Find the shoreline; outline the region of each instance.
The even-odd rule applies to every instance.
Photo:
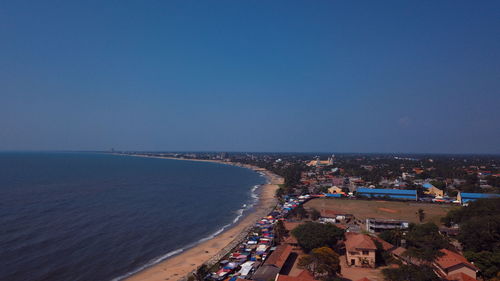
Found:
[[[203,241],[191,247],[171,256],[160,262],[145,268],[129,276],[113,280],[141,281],[180,280],[184,279],[187,275],[195,270],[204,263],[211,264],[216,262],[239,243],[258,220],[265,216],[276,206],[277,202],[275,195],[276,190],[283,180],[280,176],[276,175],[265,169],[250,165],[232,162],[227,162],[216,160],[190,159],[185,159],[170,157],[139,155],[116,154],[116,155],[166,159],[186,161],[207,162],[230,165],[250,169],[256,172],[264,174],[267,180],[266,184],[261,185],[258,200],[252,208],[238,221],[211,238]]]

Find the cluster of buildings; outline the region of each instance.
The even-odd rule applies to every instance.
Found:
[[[441,254],[431,265],[435,273],[444,280],[463,281],[476,281],[479,269],[478,267],[468,261],[464,256],[457,252],[446,249],[440,249]],[[399,260],[404,264],[422,265],[428,263],[417,259],[409,258],[405,253],[406,249],[399,247],[388,250],[393,257]]]
[[[307,190],[307,192],[316,196],[341,198],[345,197],[370,198],[419,201],[441,203],[447,203],[466,204],[480,198],[488,198],[500,196],[500,194],[490,193],[477,193],[463,192],[456,190],[456,186],[464,183],[465,181],[458,179],[451,181],[447,185],[450,190],[455,190],[453,197],[445,192],[446,191],[435,186],[431,183],[432,179],[418,179],[414,177],[427,171],[432,171],[432,168],[414,168],[409,172],[402,172],[400,176],[392,180],[384,179],[375,184],[367,182],[360,177],[348,176],[344,168],[335,167],[334,155],[327,160],[320,160],[319,157],[306,163],[310,169],[306,171],[302,172],[300,182],[301,186],[301,190]],[[371,172],[377,166],[371,165],[359,165],[361,169]],[[492,176],[491,173],[479,170],[478,177]],[[409,188],[409,185],[414,186],[414,188]]]
[[[325,162],[324,160],[320,160],[320,157],[316,157],[316,159],[312,160],[305,165],[312,167],[330,166],[334,164],[335,155],[330,156],[332,157],[328,157],[328,158]]]
[[[263,167],[270,170],[282,171],[289,167],[303,166],[298,184],[292,188],[292,193],[267,216],[262,218],[248,234],[242,242],[237,245],[218,262],[206,279],[225,281],[243,281],[247,280],[266,281],[311,281],[315,279],[309,271],[297,267],[297,261],[303,253],[294,236],[289,234],[281,243],[276,243],[275,228],[277,222],[282,220],[287,231],[291,231],[304,222],[288,218],[289,213],[311,198],[320,197],[363,199],[383,199],[464,204],[483,198],[500,197],[498,193],[462,192],[464,186],[469,183],[463,178],[437,178],[434,160],[428,159],[424,162],[412,157],[393,157],[396,162],[386,161],[376,161],[367,157],[352,158],[342,163],[333,155],[325,160],[294,155],[248,154],[230,154],[223,153],[213,154],[204,154],[166,154],[161,156],[182,158],[209,159],[246,163]],[[340,214],[328,209],[321,210],[318,222],[334,224],[345,231],[344,240],[339,243],[340,249],[345,253],[341,256],[343,268],[373,269],[377,267],[379,256],[376,251],[384,251],[404,264],[423,265],[423,261],[408,258],[405,247],[392,245],[376,236],[384,230],[399,229],[404,230],[409,228],[409,222],[403,220],[368,218],[360,221],[351,214]],[[442,255],[431,264],[435,273],[445,280],[476,280],[478,269],[459,253],[448,249],[440,249]],[[477,177],[477,187],[482,191],[494,191],[499,186],[491,185],[491,177],[500,177],[498,166],[467,165],[465,160],[462,170],[471,178]],[[456,235],[456,229],[439,229],[443,235]],[[370,276],[359,280],[351,279],[357,281],[370,281]],[[378,174],[383,170],[383,175]],[[440,181],[443,185],[435,182]]]
[[[263,281],[273,280],[278,281],[312,281],[316,279],[307,269],[300,269],[297,265],[299,259],[304,253],[299,246],[296,238],[290,234],[285,237],[280,243],[276,243],[274,230],[277,222],[281,220],[285,228],[289,233],[304,222],[287,216],[293,210],[314,197],[306,195],[296,197],[290,196],[272,212],[258,222],[243,242],[232,250],[219,264],[218,268],[207,277],[212,280],[237,281],[244,281],[248,280]],[[342,214],[326,209],[321,209],[318,221],[324,223],[332,223],[345,230],[344,239],[338,243],[339,249],[345,253],[340,257],[342,266],[348,269],[376,270],[379,263],[380,253],[377,251],[384,251],[404,264],[421,265],[425,262],[409,258],[405,253],[407,249],[393,245],[379,238],[377,234],[385,230],[398,229],[405,230],[410,226],[408,221],[389,219],[380,219],[370,218],[365,221],[365,229],[360,228],[358,221],[353,214]],[[473,281],[477,279],[478,268],[469,262],[460,253],[446,249],[441,249],[442,255],[431,264],[436,274],[445,280],[464,280]],[[362,279],[351,279],[358,281],[375,281],[368,276]],[[414,194],[402,194],[402,196],[414,196]]]
[[[261,218],[240,244],[235,247],[220,261],[216,267],[206,278],[212,280],[242,281],[247,280],[266,281],[277,278],[277,276],[287,276],[279,280],[284,280],[293,281],[289,275],[285,265],[292,259],[297,258],[292,249],[298,249],[297,242],[294,238],[289,237],[282,245],[275,245],[275,239],[274,227],[279,220],[284,220],[288,213],[301,204],[310,199],[310,196],[301,196],[299,197],[289,197],[274,210],[265,217]],[[315,280],[310,273],[305,270],[299,273],[301,281]]]
[[[337,186],[332,186],[326,189],[325,193],[312,195],[316,197],[347,198],[370,199],[386,199],[412,201],[419,201],[441,203],[453,203],[465,205],[472,201],[483,198],[491,198],[500,197],[500,194],[486,193],[472,193],[458,192],[456,198],[452,198],[445,196],[443,191],[428,183],[423,185],[424,193],[421,197],[416,189],[377,188],[356,187],[354,192],[347,192]]]
[[[408,228],[409,222],[401,220],[377,219],[371,218],[366,220],[366,229],[370,234],[365,234],[360,231],[345,230],[345,239],[343,242],[345,250],[345,263],[348,267],[369,268],[376,268],[379,261],[377,259],[381,255],[377,255],[377,251],[384,251],[390,254],[394,258],[405,264],[421,265],[425,262],[410,258],[405,254],[406,249],[402,247],[397,247],[377,237],[377,234],[385,230],[398,229],[404,230]],[[464,256],[457,252],[446,249],[441,249],[442,255],[432,263],[432,267],[437,275],[446,280],[464,280],[473,281],[477,279],[478,268],[469,262]]]
[[[360,229],[349,229],[349,222],[355,220],[354,216],[350,214],[339,214],[326,210],[322,210],[320,220],[329,218],[332,220],[324,222],[333,223],[345,230],[344,240],[339,242],[340,249],[346,253],[341,256],[343,266],[353,269],[355,268],[375,270],[380,262],[380,255],[377,251],[384,251],[404,264],[422,265],[424,261],[408,257],[404,252],[408,251],[403,247],[398,247],[379,238],[376,234],[384,230],[393,229],[408,229],[408,222],[395,220],[367,219],[366,226],[371,230],[369,234]],[[261,262],[248,261],[242,264],[240,271],[225,280],[234,281],[254,280],[261,281],[273,280],[278,281],[311,281],[316,279],[306,270],[297,270],[296,264],[300,256],[304,254],[298,245],[296,238],[289,234],[279,245],[272,245],[269,254],[262,256]],[[446,280],[464,280],[473,281],[477,279],[478,268],[469,262],[460,253],[446,249],[441,249],[442,255],[434,261],[431,265],[437,275]],[[290,232],[304,222],[282,217],[286,230]],[[291,210],[304,201],[302,200],[293,199],[285,204],[281,207]],[[366,277],[357,281],[376,280]],[[250,269],[244,265],[254,266],[254,269]],[[260,225],[266,226],[265,222]]]
[[[296,238],[289,233],[305,221],[287,217],[295,208],[315,197],[307,195],[297,197],[286,197],[285,201],[267,216],[258,221],[253,231],[251,231],[243,242],[232,250],[219,264],[218,268],[207,277],[212,280],[239,281],[253,280],[258,281],[312,281],[316,279],[307,269],[301,269],[297,266],[298,260],[304,253],[299,246]],[[342,266],[353,269],[376,270],[380,256],[379,251],[384,251],[404,264],[421,265],[425,262],[407,257],[405,248],[396,246],[381,239],[376,235],[383,231],[395,229],[406,230],[409,226],[409,222],[402,220],[368,218],[365,222],[365,228],[360,228],[358,221],[353,214],[342,214],[323,208],[317,221],[323,223],[333,223],[344,230],[344,240],[338,243],[339,249],[345,253],[340,257]],[[432,267],[437,275],[446,280],[465,280],[472,281],[476,280],[478,268],[469,262],[460,253],[446,249],[441,249],[442,255],[432,263]],[[281,220],[288,234],[280,243],[276,243],[274,229],[276,223]],[[366,277],[355,281],[377,280]]]

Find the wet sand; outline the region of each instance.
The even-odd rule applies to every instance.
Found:
[[[124,280],[132,281],[147,280],[147,281],[174,280],[178,280],[182,279],[189,273],[195,270],[201,265],[220,253],[223,249],[242,236],[248,228],[254,225],[257,220],[267,215],[270,210],[276,206],[277,201],[274,195],[279,184],[284,183],[282,178],[266,170],[257,167],[235,163],[207,160],[193,160],[187,159],[169,158],[169,159],[212,162],[241,166],[252,169],[256,171],[264,173],[269,183],[261,187],[259,200],[252,212],[248,214],[236,224],[213,238],[203,242],[175,256],[169,258],[157,264],[143,270]]]

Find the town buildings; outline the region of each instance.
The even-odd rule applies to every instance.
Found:
[[[444,191],[440,189],[429,183],[425,183],[421,186],[425,189],[424,193],[428,195],[430,195],[436,197],[443,197],[444,195]]]
[[[340,187],[336,186],[331,186],[333,187],[328,188],[328,193],[333,194],[338,194],[343,193],[342,189]]]
[[[253,280],[262,281],[267,281],[271,279],[274,279],[281,270],[289,256],[292,251],[292,246],[287,244],[283,244],[276,247],[276,248],[267,259],[262,266],[258,268],[252,278]]]
[[[461,203],[459,204],[466,204],[472,201],[474,201],[478,199],[487,198],[491,198],[500,197],[500,194],[496,194],[478,193],[467,193],[459,192],[457,196],[457,200]]]
[[[347,264],[350,266],[365,267],[375,267],[376,263],[376,252],[377,248],[374,242],[370,236],[363,234],[356,233],[352,232],[345,233],[345,243]]]
[[[376,233],[381,232],[386,230],[401,229],[406,229],[410,226],[408,221],[401,220],[387,219],[381,219],[369,218],[367,219],[366,220],[366,230],[371,233]]]
[[[332,156],[327,159],[329,160],[323,161],[319,159],[321,158],[318,157],[314,160],[313,160],[308,163],[307,162],[307,166],[319,167],[322,166],[329,166],[333,165],[333,160],[334,162],[335,155],[332,155]]]
[[[472,264],[467,261],[463,256],[455,252],[451,251],[447,249],[441,249],[442,256],[438,257],[434,263],[434,265],[437,270],[437,272],[441,277],[449,279],[454,276],[465,274],[470,277],[476,279],[476,275],[478,268]]]
[[[417,191],[415,190],[392,189],[367,188],[361,187],[357,189],[357,195],[366,197],[371,198],[383,198],[385,197],[394,199],[405,200],[413,200],[417,201]]]

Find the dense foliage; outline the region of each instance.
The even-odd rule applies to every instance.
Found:
[[[314,221],[318,220],[321,216],[321,213],[317,210],[313,208],[309,213],[309,217]]]
[[[492,278],[498,276],[500,273],[500,252],[484,251],[478,252],[476,253],[471,251],[467,251],[463,254],[468,260],[473,261],[475,265],[479,267],[481,271],[480,274],[487,278]]]
[[[287,231],[282,220],[278,220],[274,227],[275,239],[276,242],[280,243],[284,239],[287,234]]]
[[[382,239],[398,247],[401,246],[401,240],[403,237],[403,231],[398,229],[394,229],[396,230],[386,230],[380,233],[379,236]]]
[[[308,217],[308,213],[305,209],[302,204],[300,204],[289,213],[289,215],[297,218],[300,220]]]
[[[384,250],[383,246],[381,242],[377,240],[374,240],[374,242],[376,246],[376,258],[375,258],[377,266],[384,266],[395,262],[395,259],[388,251]]]
[[[266,167],[271,171],[283,177],[284,179],[284,184],[280,186],[277,192],[277,197],[281,197],[285,195],[290,195],[295,193],[295,189],[300,182],[301,177],[301,173],[306,169],[304,165],[300,164],[295,164],[285,167]]]
[[[299,260],[298,264],[300,268],[305,268],[311,272],[316,278],[331,277],[335,275],[340,272],[340,264],[339,255],[332,250],[331,248],[327,247],[322,247],[313,249],[310,254],[302,256]]]
[[[333,247],[338,240],[342,239],[344,231],[334,225],[329,223],[325,224],[314,222],[307,222],[300,225],[292,231],[292,235],[296,236],[298,243],[305,252],[309,252],[313,249],[322,247],[327,246]]]
[[[406,239],[407,255],[414,258],[430,262],[442,254],[438,251],[443,248],[448,248],[449,244],[448,240],[440,234],[438,226],[433,223],[427,223],[423,224],[411,224],[405,236],[401,230],[383,231],[379,237],[397,246],[401,245],[401,239]]]
[[[493,199],[483,199],[472,202],[466,207],[451,211],[443,218],[443,222],[448,225],[456,224],[460,224],[460,232],[458,239],[462,244],[465,251],[465,255],[469,260],[474,262],[480,269],[483,276],[489,278],[494,277],[500,270],[500,197]]]
[[[463,207],[459,209],[450,211],[447,216],[443,218],[443,222],[447,225],[458,224],[460,225],[460,234],[458,238],[464,247],[465,250],[479,252],[484,250],[491,251],[500,251],[500,198],[493,199],[484,199],[471,202],[468,207]]]
[[[438,226],[433,223],[427,223],[423,224],[411,224],[406,236],[407,246],[407,253],[409,256],[427,261],[432,261],[441,254],[439,250],[445,248],[449,248],[449,242],[439,232]]]

